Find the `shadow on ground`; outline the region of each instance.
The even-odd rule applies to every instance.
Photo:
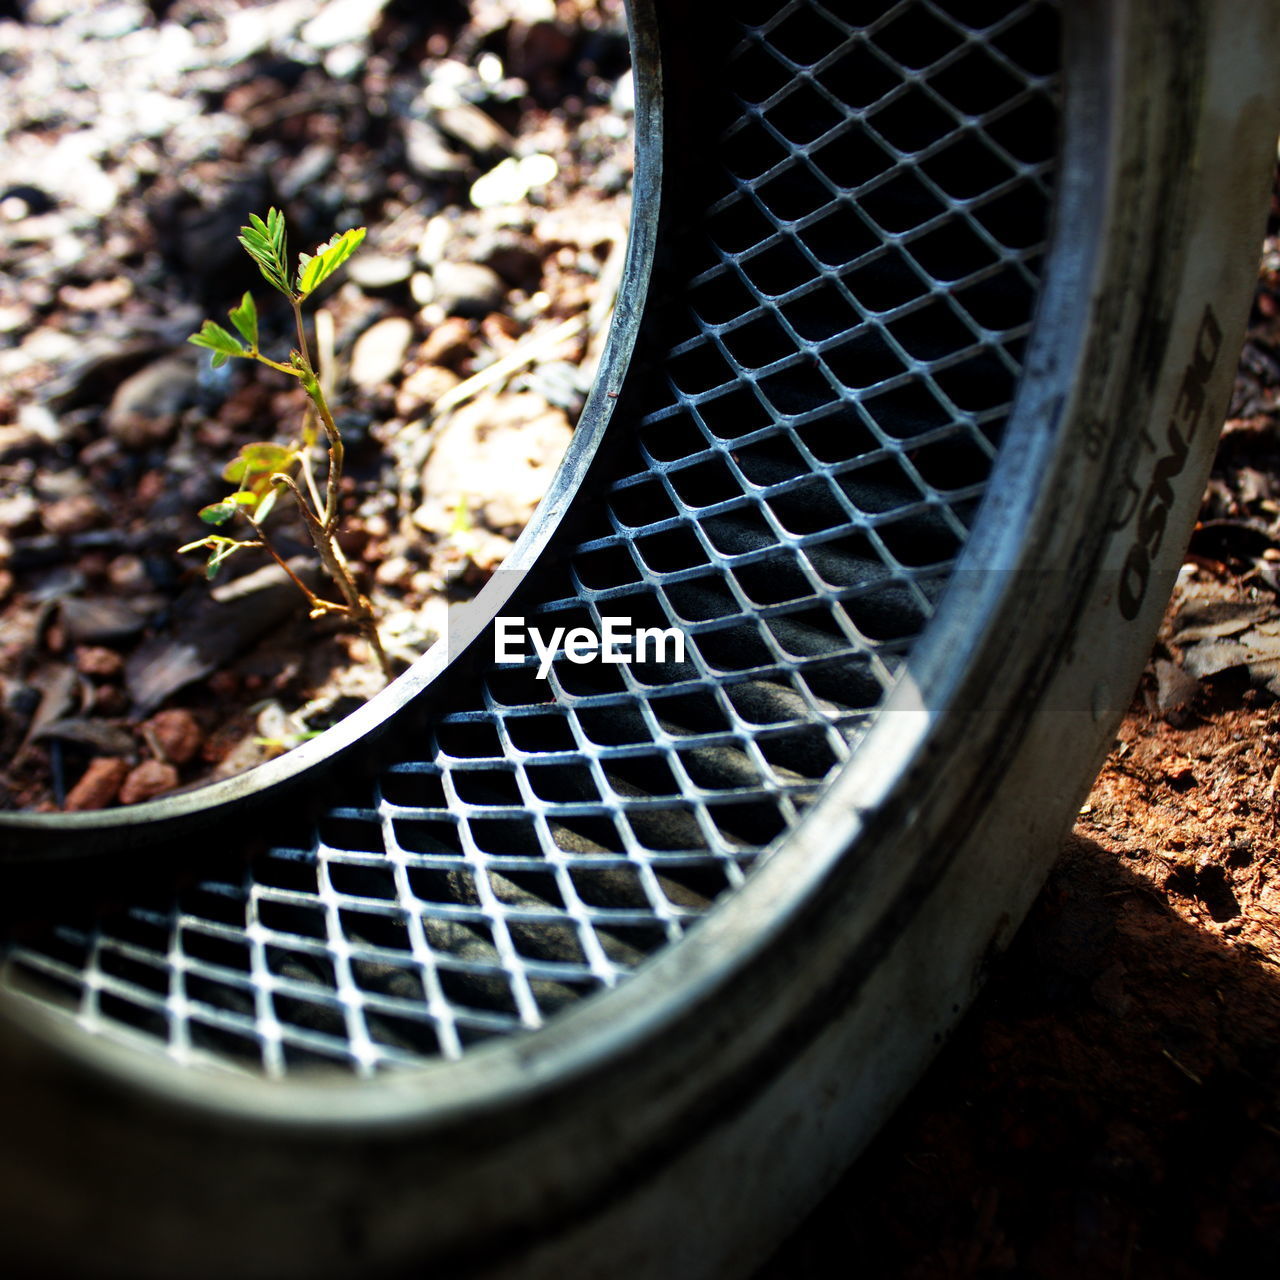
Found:
[[[1069,843],[1015,942],[945,1049],[881,1136],[755,1279],[1008,1277],[1175,1280],[1253,1272],[1280,1251],[1280,970],[1262,958],[1229,946],[1178,918],[1148,881],[1127,870],[1115,853],[1077,834]]]

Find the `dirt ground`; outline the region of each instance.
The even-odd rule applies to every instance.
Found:
[[[1275,632],[1280,629],[1276,571],[1280,483],[1277,199],[1274,205],[1250,327],[1217,457],[1183,572],[1141,686],[1064,851],[1015,942],[945,1049],[871,1148],[756,1279],[1028,1277],[1040,1280],[1185,1280],[1273,1273],[1280,1250],[1280,859],[1276,850],[1280,736]]]
[[[1014,945],[946,1049],[865,1156],[760,1278],[859,1276],[875,1277],[1148,1277],[1152,1280],[1251,1274],[1280,1244],[1280,973],[1272,788],[1280,718],[1275,709],[1217,705],[1184,729],[1163,724],[1141,708],[1132,711],[1076,829]]]

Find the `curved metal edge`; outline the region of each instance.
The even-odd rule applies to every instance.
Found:
[[[876,812],[894,802],[894,822],[903,820],[899,791],[916,791],[907,825],[920,825],[927,781],[947,754],[945,712],[968,692],[957,680],[955,636],[970,631],[969,656],[991,643],[992,625],[981,623],[1010,593],[998,574],[975,574],[969,591],[947,594],[936,621],[949,638],[912,655],[909,680],[894,694],[865,742],[800,827],[783,839],[743,887],[679,943],[654,958],[620,988],[559,1015],[551,1025],[513,1040],[477,1046],[461,1064],[435,1063],[367,1083],[290,1080],[287,1087],[255,1078],[201,1072],[202,1095],[192,1098],[187,1069],[121,1045],[96,1043],[86,1053],[83,1035],[67,1035],[63,1020],[32,1010],[45,1035],[51,1034],[91,1071],[101,1066],[145,1096],[165,1097],[172,1105],[281,1130],[319,1125],[336,1136],[345,1130],[413,1124],[465,1125],[490,1106],[533,1105],[545,1090],[598,1072],[619,1056],[635,1052],[695,1009],[711,1006],[738,973],[761,961],[822,893]],[[1055,245],[1040,311],[1061,314],[1053,335],[1036,341],[1045,350],[1037,376],[1053,389],[1031,397],[1024,380],[1008,433],[1019,464],[1002,466],[994,484],[1007,492],[1003,522],[995,523],[988,546],[976,542],[964,553],[964,564],[993,557],[1013,563],[1033,513],[1023,498],[1025,469],[1074,459],[1073,447],[1043,415],[1042,397],[1065,403],[1086,362],[1087,310],[1078,304],[1082,288],[1098,293],[1105,266],[1093,258],[1115,177],[1104,187],[1091,180],[1090,161],[1108,149],[1108,114],[1077,118],[1069,139],[1082,180],[1063,192],[1059,224],[1097,229],[1079,236],[1082,251],[1069,270],[1058,272]],[[890,870],[898,881],[910,872],[911,859],[895,857],[874,862],[877,874]],[[864,884],[866,903],[883,907],[887,894]],[[1106,84],[1100,65],[1095,98]],[[669,999],[672,988],[683,993],[678,1006]],[[869,860],[857,878],[865,883]],[[972,757],[968,774],[982,763]]]
[[[1115,707],[1089,708],[1095,728],[1074,738],[1061,730],[1052,700],[1012,724],[996,756],[1004,761],[1019,746],[1018,763],[977,797],[955,796],[939,807],[928,779],[943,758],[954,781],[960,784],[986,767],[990,732],[964,758],[969,716],[945,722],[941,713],[978,691],[937,671],[933,687],[920,667],[918,698],[906,702],[907,728],[886,718],[877,745],[907,758],[897,778],[868,741],[856,759],[879,757],[841,777],[832,793],[722,910],[615,993],[570,1012],[546,1029],[514,1042],[480,1048],[460,1069],[444,1065],[369,1088],[359,1085],[280,1089],[263,1082],[213,1081],[202,1099],[177,1086],[176,1072],[140,1069],[139,1057],[122,1053],[113,1085],[129,1082],[141,1092],[155,1089],[186,1121],[214,1122],[218,1144],[250,1139],[258,1153],[294,1135],[309,1141],[367,1145],[383,1138],[401,1148],[421,1144],[428,1130],[447,1143],[449,1132],[477,1120],[479,1108],[497,1109],[502,1123],[482,1119],[469,1133],[478,1145],[517,1151],[522,1168],[532,1156],[602,1135],[591,1132],[621,1092],[639,1102],[626,1123],[628,1149],[672,1142],[671,1125],[684,1131],[672,1158],[723,1171],[725,1159],[760,1155],[759,1130],[744,1139],[744,1122],[789,1097],[807,1133],[819,1121],[838,1131],[847,1160],[849,1136],[868,1135],[878,1114],[866,1099],[895,1097],[907,1083],[886,1070],[896,1054],[919,1053],[915,1038],[952,1020],[973,984],[974,972],[940,972],[938,948],[912,976],[907,962],[921,957],[919,926],[954,921],[972,907],[968,943],[995,924],[994,942],[1008,937],[1018,910],[1000,901],[1012,880],[1025,900],[1045,866],[1044,851],[1019,868],[1016,857],[1025,841],[1049,838],[1069,813],[1081,781],[1070,777],[1049,806],[1028,798],[1056,758],[1065,778],[1072,766],[1095,757]],[[1035,377],[1043,383],[1031,405],[1049,416],[1033,428],[1040,441],[1031,452],[1052,457],[1049,486],[1064,485],[1062,492],[1042,492],[1034,510],[1024,514],[1033,534],[1029,544],[1055,568],[1089,582],[1090,565],[1115,565],[1133,539],[1130,527],[1098,533],[1114,494],[1127,478],[1113,456],[1095,461],[1082,457],[1088,423],[1073,387],[1087,386],[1090,361],[1106,359],[1105,346],[1131,338],[1139,316],[1134,302],[1109,333],[1065,323],[1065,342]],[[1134,625],[1118,623],[1113,580],[1103,574],[1084,593],[1086,610],[1076,618],[1057,616],[1039,628],[1047,644],[1008,679],[1013,689],[1077,697],[1084,676],[1108,671],[1118,687],[1137,671],[1162,605],[1153,591]],[[522,1255],[520,1274],[553,1275],[571,1242],[576,1265],[607,1256],[615,1274],[659,1274],[654,1259],[670,1261],[670,1241],[703,1203],[698,1197],[661,1197],[662,1220],[654,1219],[654,1182],[633,1164],[634,1185],[627,1194],[601,1187],[596,1216],[584,1238],[561,1219],[566,1235],[537,1253]],[[1233,143],[1203,157],[1207,185],[1241,183],[1261,194],[1273,157],[1245,141],[1235,119],[1243,96],[1223,78],[1249,82],[1219,56],[1212,81],[1223,101],[1206,106],[1206,137],[1225,121]],[[1084,251],[1067,272],[1051,257],[1043,310],[1061,306],[1067,319],[1085,317],[1077,289],[1084,287],[1095,306],[1108,297],[1108,282],[1125,275],[1119,237],[1105,262]],[[1180,260],[1175,286],[1203,292],[1170,315],[1170,342],[1186,341],[1200,297],[1245,296],[1249,267],[1242,253],[1226,272],[1211,254],[1202,262]],[[790,1041],[801,1054],[788,1065],[777,1046],[815,1013],[778,999],[798,954],[808,955],[815,996],[851,1001],[852,1015]],[[1117,162],[1104,183],[1092,183],[1087,165],[1073,197],[1116,232],[1141,221],[1141,211],[1125,206],[1135,178]],[[876,1026],[886,1034],[874,1079],[862,1061],[833,1084],[842,1118],[834,1119],[835,1103],[814,1104],[809,1088],[820,1078],[803,1070],[820,1049],[829,1084],[855,1024],[859,1038]],[[1178,388],[1125,385],[1123,360],[1113,367],[1100,401],[1117,414],[1147,406],[1139,421],[1161,422]],[[928,869],[933,891],[915,906],[911,941],[899,929],[905,892],[916,883],[919,861],[959,813],[945,857]],[[1094,116],[1074,110],[1069,149],[1087,160],[1115,126],[1111,104]],[[853,858],[832,854],[833,838],[880,834],[878,813],[890,808],[903,839]],[[1257,43],[1224,42],[1245,66],[1256,70],[1278,39],[1273,14],[1264,23],[1257,12]],[[1129,24],[1161,20],[1140,3],[1104,14],[1090,3],[1087,18],[1117,36]],[[1024,785],[1024,795],[1006,817],[977,823],[965,802],[1007,795],[1011,784]],[[1198,495],[1193,485],[1209,454],[1202,439],[1172,516],[1187,524]],[[747,1227],[738,1245],[721,1240],[719,1257],[759,1245],[760,1234],[739,1209],[731,1220]],[[974,679],[1008,670],[1007,655],[1027,639],[1008,636]],[[812,1150],[823,1152],[821,1166],[799,1179],[808,1195],[815,1181],[833,1176],[830,1134]],[[1072,641],[1095,627],[1126,664],[1117,676],[1105,644],[1088,651]],[[1008,627],[1026,607],[1012,585],[1003,594],[996,621]],[[699,1129],[687,1122],[699,1108],[740,1120]],[[724,1049],[713,1081],[697,1070],[712,1044]],[[631,1214],[625,1252],[610,1225],[624,1208]],[[1074,507],[1062,498],[1088,494],[1091,479],[1104,499]],[[1055,403],[1061,403],[1064,426],[1055,442],[1047,426]],[[882,964],[869,979],[868,961],[897,956],[892,976]],[[1272,95],[1258,91],[1255,102],[1274,118]],[[1140,78],[1140,67],[1117,67],[1122,83]],[[647,1212],[656,1231],[647,1236],[633,1229]],[[513,1214],[528,1197],[511,1182]],[[796,1140],[791,1138],[779,1148],[794,1166]],[[590,1184],[590,1167],[576,1173],[573,1185]],[[963,854],[981,853],[978,867],[964,867]],[[576,1123],[547,1136],[572,1111]],[[903,1023],[908,1024],[913,1046],[902,1046]],[[879,796],[883,810],[869,813],[868,802]],[[741,1088],[724,1088],[738,1071]],[[918,998],[895,1005],[910,988]],[[1030,569],[1021,556],[1007,567]],[[1214,379],[1220,393],[1230,370]],[[494,1136],[515,1121],[510,1137]],[[955,758],[967,766],[951,772]]]
[[[655,957],[619,989],[561,1014],[551,1025],[517,1039],[477,1046],[462,1064],[439,1063],[380,1079],[372,1087],[357,1081],[333,1084],[291,1080],[286,1089],[265,1080],[202,1073],[203,1094],[195,1100],[175,1064],[116,1045],[96,1044],[85,1054],[82,1035],[66,1036],[63,1020],[41,1014],[36,1020],[90,1070],[102,1064],[123,1082],[167,1098],[173,1104],[284,1129],[318,1124],[336,1133],[347,1127],[425,1121],[466,1122],[478,1108],[509,1102],[513,1091],[531,1101],[544,1085],[595,1072],[602,1063],[642,1045],[667,1024],[710,1002],[739,970],[760,960],[815,898],[861,837],[869,817],[904,787],[904,772],[919,786],[920,776],[937,770],[941,713],[961,695],[953,673],[954,643],[911,659],[911,683],[895,694],[865,742],[800,827],[783,840],[733,897],[679,943]],[[1065,401],[1084,362],[1087,333],[1078,292],[1082,282],[1096,294],[1104,268],[1084,250],[1071,279],[1057,280],[1054,249],[1046,291],[1068,323],[1055,334],[1056,355],[1043,375],[1052,381],[1057,399]],[[1061,222],[1101,227],[1110,188],[1084,182],[1063,196],[1079,203]],[[1111,119],[1097,116],[1071,138],[1078,165],[1087,174],[1089,158],[1106,153]],[[938,616],[979,618],[1000,596],[995,578],[987,575],[982,596],[947,597]],[[1040,423],[1034,432],[1041,461],[1055,448],[1070,454],[1071,448]],[[1011,554],[1026,526],[1004,525],[997,538]],[[1015,411],[1008,434],[1015,439],[1031,434],[1028,414]],[[683,994],[678,1008],[668,999],[674,982]],[[968,649],[979,648],[977,632]]]
[[[538,561],[560,528],[604,439],[633,353],[648,293],[656,242],[662,175],[660,88],[656,41],[635,12],[648,7],[644,0],[627,0],[633,68],[637,80],[635,137],[651,140],[636,147],[628,246],[619,292],[599,367],[568,447],[540,503],[501,568],[473,599],[452,612],[448,645],[443,637],[408,670],[366,703],[317,738],[235,777],[125,808],[76,813],[0,812],[0,866],[58,862],[152,847],[165,840],[242,820],[252,810],[284,805],[322,772],[339,769],[441,688],[451,666],[463,661]]]

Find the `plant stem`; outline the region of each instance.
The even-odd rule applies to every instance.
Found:
[[[302,379],[304,388],[314,404],[326,434],[329,456],[329,469],[326,485],[326,498],[323,519],[326,529],[331,532],[337,524],[341,479],[344,462],[344,446],[326,400],[317,375],[311,364],[299,300],[291,298],[299,341],[299,355],[307,376]]]
[[[346,611],[344,606],[336,605],[317,596],[295,572],[272,543],[262,526],[252,521],[258,536],[257,543],[265,549],[305,596],[314,613],[333,611]]]
[[[293,370],[315,408],[326,436],[329,462],[323,511],[313,510],[295,481],[283,473],[279,478],[292,492],[301,511],[311,539],[326,571],[335,582],[346,602],[346,611],[361,629],[372,648],[383,674],[389,681],[394,676],[378,635],[372,603],[359,590],[349,565],[336,540],[345,449],[318,378],[311,362],[300,305],[298,298],[290,297],[299,343],[297,368]]]
[[[299,352],[308,369],[311,369],[311,365],[300,301],[296,296],[290,295],[290,302],[295,320]]]
[[[295,479],[281,472],[272,480],[288,488],[295,498],[309,535],[325,570],[338,587],[346,603],[340,605],[321,600],[308,590],[307,594],[315,610],[344,612],[359,626],[372,648],[381,670],[389,682],[394,676],[377,631],[373,606],[358,588],[349,565],[335,539],[331,528],[326,527],[311,509]]]

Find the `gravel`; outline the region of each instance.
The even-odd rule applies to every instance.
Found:
[[[358,638],[308,622],[301,596],[273,585],[265,596],[221,604],[182,545],[207,533],[195,513],[228,490],[220,472],[244,443],[297,436],[303,404],[288,379],[239,361],[215,370],[184,341],[209,316],[221,323],[246,288],[258,297],[264,352],[287,359],[293,327],[235,241],[249,213],[284,207],[295,252],[353,225],[369,227],[365,247],[315,301],[332,318],[335,406],[348,446],[342,534],[400,662],[412,661],[441,631],[449,604],[469,597],[501,561],[553,472],[600,344],[611,280],[600,266],[626,235],[631,113],[621,0],[476,0],[467,8],[411,8],[374,0],[275,0],[246,7],[232,0],[107,0],[88,7],[58,0],[21,0],[0,23],[7,92],[0,99],[0,721],[0,807],[97,807],[198,784],[264,759],[251,709],[267,698],[292,717],[309,704],[345,705],[376,690]],[[76,689],[82,727],[53,746],[32,736],[29,690]],[[272,520],[285,555],[306,557],[307,537],[284,502]],[[156,715],[179,715],[195,750],[176,749],[156,727]],[[262,570],[262,557],[247,551],[231,560],[219,582]],[[130,742],[126,773],[92,744]],[[576,316],[582,331],[553,349],[542,339]]]

